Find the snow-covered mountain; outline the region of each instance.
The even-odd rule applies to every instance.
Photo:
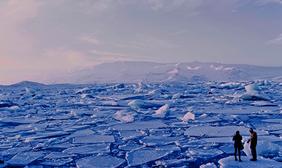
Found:
[[[101,64],[89,69],[85,69],[71,74],[57,82],[80,83],[91,83],[100,82],[104,83],[111,82],[169,82],[177,81],[178,82],[185,81],[235,81],[256,80],[263,79],[276,80],[280,80],[282,76],[282,67],[269,67],[249,65],[231,64],[209,63],[191,62],[193,63],[164,63],[142,62],[130,62],[125,61],[119,62],[107,63]]]

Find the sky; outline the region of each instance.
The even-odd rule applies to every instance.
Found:
[[[0,84],[6,84],[26,80],[32,80],[46,82],[55,77],[94,66],[103,62],[124,61],[182,62],[193,62],[193,61],[260,65],[271,66],[282,66],[282,0],[146,0],[0,0]]]

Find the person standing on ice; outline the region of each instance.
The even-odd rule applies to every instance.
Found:
[[[236,131],[236,133],[233,137],[234,144],[234,148],[235,152],[234,151],[235,161],[236,161],[238,160],[237,157],[237,153],[238,151],[239,160],[239,161],[243,161],[241,159],[241,151],[243,148],[242,141],[241,143],[242,139],[242,136],[241,136],[239,131]]]
[[[253,159],[252,157],[251,161],[256,161],[257,159],[256,147],[257,143],[257,134],[251,127],[249,131],[250,133],[250,140],[249,138],[248,143],[250,143],[250,147],[252,155]]]

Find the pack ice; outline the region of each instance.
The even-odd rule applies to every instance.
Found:
[[[47,85],[26,82],[8,86],[0,86],[0,167],[24,167],[28,168],[37,167],[43,168],[58,167],[75,167],[79,168],[100,167],[189,167],[193,168],[216,167],[246,167],[281,168],[282,154],[281,136],[282,132],[282,86],[279,82],[267,81],[221,82],[201,82],[135,83],[127,84],[126,83],[77,85],[64,84],[56,85]],[[248,156],[243,152],[243,162],[234,162],[232,136],[238,129],[243,136],[244,143],[248,138],[250,126],[258,133],[258,143],[257,150],[259,157],[258,162],[250,162]],[[176,71],[172,71],[169,75],[175,75]],[[190,70],[196,68],[190,66]]]

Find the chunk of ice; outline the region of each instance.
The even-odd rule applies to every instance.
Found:
[[[125,161],[126,160],[115,157],[114,157],[107,155],[103,156],[94,156],[83,158],[79,160],[76,162],[77,168],[111,168],[115,168],[119,166],[125,162]]]
[[[158,136],[148,136],[140,140],[142,143],[148,146],[154,146],[165,145],[175,143],[181,139],[180,137],[174,137]]]
[[[181,120],[185,122],[189,121],[190,120],[195,120],[195,115],[191,112],[187,112],[182,118]]]
[[[113,116],[113,118],[124,123],[129,123],[134,121],[134,117],[132,113],[125,111],[117,111]]]
[[[263,120],[263,122],[276,123],[280,123],[281,125],[282,121],[282,118],[274,118],[272,119],[267,119]]]
[[[85,130],[80,130],[75,132],[68,136],[70,138],[76,137],[83,136],[91,135],[95,133],[93,130],[89,129],[83,129]]]
[[[142,149],[141,149],[129,152],[126,155],[126,159],[128,163],[128,166],[136,166],[140,165],[153,161],[157,160],[168,155],[170,153],[167,151],[163,150],[159,150],[148,148],[144,148]]]
[[[166,104],[164,105],[157,110],[155,112],[155,116],[163,118],[166,116],[169,110],[169,106],[170,105]]]
[[[82,136],[76,137],[73,139],[73,143],[85,144],[90,143],[108,143],[115,142],[115,140],[113,136],[109,135],[89,135],[85,136]]]
[[[280,168],[282,167],[281,163],[278,162],[270,159],[260,158],[259,157],[257,161],[249,161],[249,158],[248,158],[244,156],[241,157],[242,161],[243,162],[237,163],[239,162],[234,160],[234,156],[230,156],[226,158],[224,158],[218,161],[218,164],[219,162],[221,168]]]
[[[73,161],[73,159],[71,158],[62,158],[60,159],[46,160],[40,163],[40,164],[48,166],[57,167],[61,166],[65,166],[69,163]]]
[[[7,165],[12,166],[25,166],[40,158],[44,156],[43,152],[22,152],[24,153],[19,153],[13,157],[9,160],[7,161]]]
[[[258,86],[255,84],[248,84],[250,85],[246,85],[245,88],[245,89],[248,94],[257,95],[259,90]]]
[[[194,136],[198,137],[202,136],[213,137],[232,137],[237,130],[240,131],[241,135],[249,135],[249,128],[241,126],[221,126],[217,127],[207,126],[194,126],[187,129],[186,130],[184,134],[188,136]],[[267,135],[267,132],[263,131],[257,131],[258,135]]]
[[[120,131],[120,135],[124,141],[140,137],[140,136],[144,136],[143,135],[142,131],[128,130],[130,131]]]
[[[217,168],[217,166],[213,163],[206,163],[208,164],[201,165],[200,168]]]
[[[271,102],[267,101],[255,101],[251,103],[251,105],[260,107],[271,106],[277,106],[277,105]]]
[[[139,100],[133,100],[129,102],[128,105],[129,106],[133,109],[137,110],[138,109],[145,109],[154,108],[158,108],[162,106],[163,104],[155,102],[150,101],[149,103],[149,101]]]
[[[280,155],[278,154],[282,151],[282,147],[276,144],[272,143],[268,141],[259,141],[257,147],[257,152],[259,156],[262,156],[266,158],[272,158],[278,156]]]
[[[74,147],[69,148],[63,151],[63,153],[72,154],[82,154],[80,155],[89,154],[102,153],[109,152],[110,148],[109,150],[109,145],[107,144],[94,144],[92,145],[86,145],[82,146]]]
[[[139,121],[132,123],[120,124],[113,126],[113,129],[118,130],[144,130],[148,129],[161,128],[167,127],[169,126],[163,123],[164,122],[157,120],[153,120],[155,121]]]
[[[33,148],[26,146],[24,147],[15,147],[2,152],[1,155],[1,156],[5,156],[14,155],[18,153],[19,153],[31,150]]]
[[[140,145],[132,141],[129,141],[124,145],[119,146],[119,149],[122,150],[127,151],[131,151],[142,147],[142,145]]]
[[[72,155],[60,152],[53,152],[44,157],[44,159],[51,159],[49,160],[55,159],[70,158],[75,155]]]
[[[195,157],[204,158],[210,158],[215,157],[224,153],[220,150],[216,149],[189,149],[187,152],[187,156],[191,157],[191,156]]]

